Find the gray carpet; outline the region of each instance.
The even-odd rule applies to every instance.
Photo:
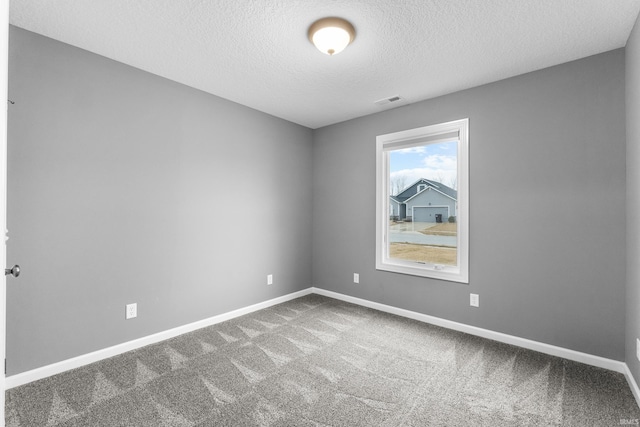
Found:
[[[640,412],[623,375],[433,326],[316,295],[311,295],[11,390],[7,391],[6,418],[8,427],[47,426],[151,426],[156,427],[259,426],[614,426],[640,419]]]

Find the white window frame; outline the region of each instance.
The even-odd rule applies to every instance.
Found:
[[[376,141],[376,269],[386,271],[463,283],[469,283],[469,141],[469,119],[464,119],[377,136]],[[389,183],[389,153],[395,150],[419,146],[431,143],[450,141],[456,132],[458,137],[457,165],[458,169],[456,222],[458,227],[457,238],[457,266],[452,266],[403,260],[389,257],[388,249],[390,188]]]

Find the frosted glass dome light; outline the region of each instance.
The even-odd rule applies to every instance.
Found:
[[[322,52],[328,55],[333,55],[338,53],[345,49],[355,38],[355,29],[349,22],[341,18],[330,17],[328,18],[323,18],[315,22],[310,26],[308,35],[311,42]]]

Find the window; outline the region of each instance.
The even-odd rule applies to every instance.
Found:
[[[459,282],[468,283],[468,227],[469,219],[468,198],[468,118],[451,122],[377,136],[376,229],[376,269],[381,270]]]

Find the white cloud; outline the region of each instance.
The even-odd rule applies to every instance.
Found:
[[[426,147],[424,146],[418,146],[416,147],[411,147],[403,149],[398,150],[394,150],[394,153],[407,154],[422,154],[426,152]]]
[[[452,169],[442,168],[414,168],[412,169],[406,169],[393,172],[390,175],[390,182],[404,181],[403,183],[405,188],[422,178],[428,179],[434,181],[443,183],[443,184],[455,189],[457,188],[457,172],[456,168]]]
[[[425,157],[422,161],[428,168],[437,170],[442,171],[456,171],[457,167],[457,161],[455,156],[439,155],[431,155]]]

